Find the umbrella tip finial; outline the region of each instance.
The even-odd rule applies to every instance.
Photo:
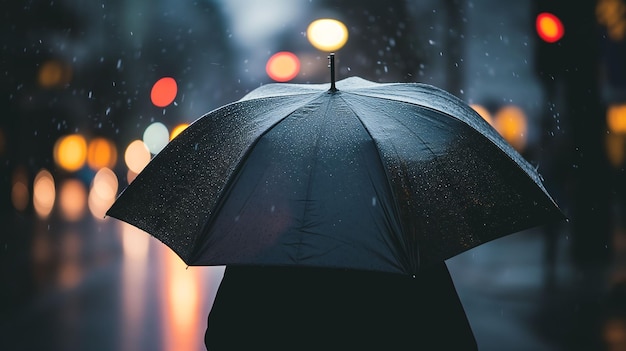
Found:
[[[329,65],[331,77],[331,84],[330,91],[335,91],[337,90],[335,84],[335,55],[334,53],[330,53],[330,54],[328,57],[329,61]]]

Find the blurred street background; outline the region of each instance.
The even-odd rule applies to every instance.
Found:
[[[626,350],[626,178],[624,171],[626,148],[626,0],[597,0],[572,3],[564,0],[385,1],[277,0],[5,1],[2,6],[0,54],[0,350],[202,350],[206,322],[224,267],[188,267],[165,246],[142,231],[103,215],[118,194],[177,133],[207,112],[234,101],[259,86],[273,82],[328,83],[327,54],[336,52],[337,80],[356,75],[375,82],[421,82],[441,87],[467,102],[515,147],[543,176],[547,188],[570,220],[509,235],[461,254],[447,262],[481,350]]]

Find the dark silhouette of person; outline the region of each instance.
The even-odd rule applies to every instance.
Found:
[[[477,350],[476,341],[446,265],[442,263],[423,270],[417,277],[395,274],[324,268],[240,266],[227,266],[209,317],[204,342],[208,350],[450,350]]]

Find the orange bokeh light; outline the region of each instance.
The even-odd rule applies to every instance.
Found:
[[[501,108],[496,114],[494,118],[494,128],[500,133],[504,139],[510,143],[517,151],[521,151],[525,148],[527,140],[527,119],[523,110],[517,106],[509,105]]]
[[[156,82],[153,86],[151,92],[151,100],[154,105],[158,107],[165,107],[172,103],[176,97],[178,90],[177,84],[175,80],[171,77],[163,77]]]
[[[564,34],[564,27],[562,22],[558,17],[551,13],[544,12],[539,14],[536,18],[536,28],[537,32],[541,39],[549,43],[553,43],[556,42],[562,38]]]
[[[87,144],[85,139],[82,135],[76,134],[71,134],[58,139],[54,147],[53,155],[57,165],[66,170],[71,172],[79,170],[85,164],[87,152]]]
[[[607,125],[610,132],[615,133],[622,134],[626,134],[626,104],[622,104],[618,105],[610,105],[607,110],[607,116],[606,114],[607,121]]]
[[[33,203],[35,210],[39,217],[46,218],[51,213],[54,206],[56,194],[55,191],[55,183],[52,174],[43,168],[35,177],[33,188]]]
[[[71,67],[68,65],[56,60],[51,60],[42,64],[39,69],[38,76],[38,82],[41,87],[46,88],[50,88],[61,87],[69,83],[71,79],[72,74]]]
[[[117,161],[117,150],[113,142],[107,139],[100,137],[95,138],[89,142],[87,153],[87,163],[89,167],[96,171],[104,167],[112,168]]]
[[[151,155],[149,150],[142,140],[135,140],[129,144],[125,152],[125,162],[129,170],[136,174],[140,173],[143,169],[149,162],[151,159]]]
[[[86,208],[87,196],[87,192],[83,183],[77,179],[67,179],[61,185],[59,193],[59,204],[62,215],[66,220],[71,222],[76,221],[83,217]]]
[[[297,56],[290,52],[278,52],[269,58],[266,67],[266,71],[269,77],[275,81],[282,82],[290,81],[297,76],[300,70],[300,62]]]

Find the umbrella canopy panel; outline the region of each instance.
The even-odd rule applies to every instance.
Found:
[[[499,148],[465,122],[439,111],[402,101],[367,97],[339,91],[323,95],[297,110],[265,133],[244,160],[222,203],[205,229],[203,243],[193,261],[199,264],[214,263],[324,266],[389,271],[414,274],[420,267],[444,260],[487,241],[537,224],[554,214],[554,205],[529,176]]]
[[[187,264],[191,264],[189,259],[200,234],[206,223],[212,214],[218,199],[225,188],[227,182],[251,144],[266,130],[293,111],[309,101],[311,97],[306,95],[268,97],[262,100],[244,101],[227,105],[211,112],[195,121],[153,158],[145,168],[121,194],[106,214],[120,219],[149,233],[164,243],[180,256]]]
[[[270,84],[255,90],[238,102],[212,112],[197,120],[162,151],[121,195],[108,213],[147,231],[168,245],[189,265],[253,264],[337,267],[414,274],[423,266],[439,262],[487,241],[552,220],[564,218],[544,188],[539,175],[493,128],[461,100],[440,89],[425,84],[379,84],[353,78],[337,82],[338,91],[327,91],[327,85]]]

